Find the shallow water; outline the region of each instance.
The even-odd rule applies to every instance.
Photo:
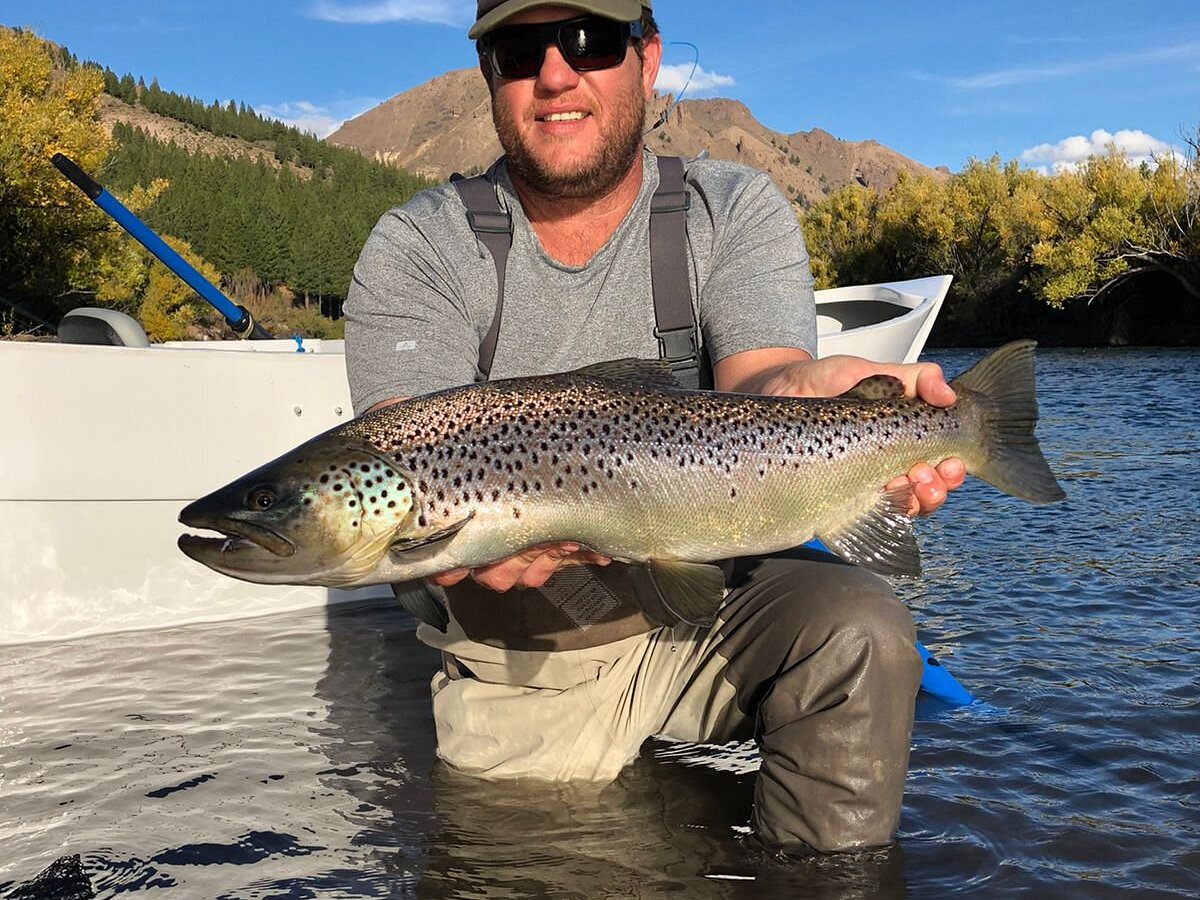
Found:
[[[614,897],[1193,897],[1200,894],[1200,568],[1196,512],[1200,505],[1200,351],[1040,351],[1041,441],[1070,497],[1065,504],[1035,509],[973,482],[921,528],[926,576],[900,586],[926,643],[981,702],[958,710],[920,699],[906,799],[896,848],[873,856],[816,860],[785,867],[761,863],[744,843],[750,812],[753,748],[647,744],[638,763],[606,788],[488,785],[435,766],[427,681],[437,658],[414,640],[408,616],[382,604],[0,650],[0,897],[63,855],[78,853],[101,898],[135,891],[175,898],[429,897],[433,898]],[[952,373],[965,367],[977,352],[933,353]]]

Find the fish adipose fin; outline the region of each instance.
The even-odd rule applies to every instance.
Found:
[[[724,600],[725,590],[724,571],[717,565],[667,560],[653,560],[640,568],[646,579],[637,591],[639,601],[649,617],[667,626],[683,623],[704,626],[711,625]]]
[[[841,396],[848,399],[871,400],[898,399],[905,396],[905,386],[902,380],[894,376],[880,374],[867,377],[845,392]]]
[[[418,621],[426,623],[445,634],[449,619],[444,601],[445,595],[443,590],[423,580],[406,581],[391,584],[394,595],[402,607],[413,615]]]
[[[1056,480],[1038,445],[1034,432],[1038,417],[1034,373],[1034,341],[1024,340],[1004,345],[949,383],[959,393],[973,392],[983,415],[982,431],[985,449],[985,461],[971,472],[1006,493],[1036,503],[1047,503],[1062,500],[1066,495]]]
[[[879,492],[877,501],[867,514],[840,528],[818,535],[819,539],[832,551],[847,561],[881,575],[915,576],[921,574],[920,555],[909,510],[913,494],[913,484],[907,484],[891,490]]]

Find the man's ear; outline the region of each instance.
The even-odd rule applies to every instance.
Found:
[[[660,66],[662,54],[662,43],[660,35],[656,34],[642,43],[642,74],[644,95],[648,101],[652,98],[654,86]]]

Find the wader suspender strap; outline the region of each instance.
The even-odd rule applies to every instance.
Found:
[[[700,362],[698,332],[693,312],[687,268],[686,237],[686,214],[691,200],[684,181],[682,159],[675,157],[657,157],[659,184],[651,200],[650,234],[652,290],[656,322],[654,333],[659,345],[659,355],[685,387],[700,387]],[[479,351],[479,368],[485,379],[489,375],[494,357],[502,311],[507,257],[512,241],[512,218],[499,204],[493,184],[486,174],[466,178],[456,173],[450,179],[466,207],[470,227],[491,254],[496,268],[498,292],[493,320]]]
[[[488,250],[493,258],[497,277],[497,295],[494,316],[488,331],[479,348],[479,368],[485,380],[489,377],[495,353],[503,305],[507,256],[512,242],[512,216],[499,205],[494,186],[485,174],[467,178],[455,172],[450,179],[467,209],[467,216],[471,229]]]
[[[694,315],[687,266],[687,249],[686,216],[691,200],[684,181],[683,160],[678,157],[657,157],[659,184],[651,200],[650,235],[652,292],[656,322],[654,333],[658,341],[660,359],[666,361],[672,372],[684,387],[693,389],[700,388],[700,365],[698,331]]]

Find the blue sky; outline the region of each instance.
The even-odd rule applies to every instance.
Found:
[[[687,95],[738,98],[768,127],[787,133],[819,127],[848,140],[874,139],[923,163],[959,169],[969,157],[1022,158],[1028,165],[1049,167],[1072,160],[1115,137],[1133,156],[1182,144],[1180,135],[1200,126],[1200,4],[1095,0],[977,2],[753,0],[736,4],[714,0],[654,0],[664,39],[690,42],[699,48],[699,70]],[[473,46],[464,36],[475,6],[467,0],[98,0],[0,0],[0,24],[26,27],[118,72],[159,78],[162,87],[209,100],[235,99],[324,135],[339,122],[449,69],[474,65]],[[663,87],[677,86],[680,71],[691,69],[692,50],[668,45]]]

